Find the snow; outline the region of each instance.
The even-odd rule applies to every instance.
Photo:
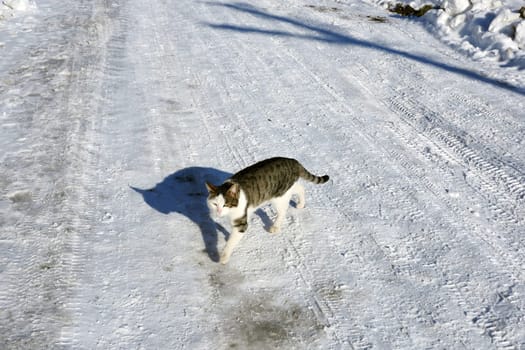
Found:
[[[520,15],[520,10],[525,12],[525,3],[521,0],[444,0],[416,0],[412,1],[372,0],[386,8],[391,8],[393,4],[400,3],[409,5],[416,9],[420,8],[425,5],[432,5],[433,9],[423,16],[422,20],[436,36],[453,47],[476,60],[482,59],[505,63],[520,70],[525,69],[525,55],[523,39],[525,35],[524,31],[525,15]]]
[[[525,78],[523,74],[523,20],[516,17],[521,1],[448,1],[418,19],[401,17],[385,10],[386,3],[354,1],[261,0],[253,3],[220,1],[106,1],[4,1],[0,23],[0,242],[0,349],[228,349],[521,349],[525,347],[525,151]],[[214,222],[207,214],[205,181],[219,182],[256,161],[276,155],[297,158],[313,173],[331,176],[324,185],[306,184],[306,208],[291,207],[279,235],[266,232],[275,214],[269,206],[257,211],[243,240],[226,267],[216,262],[230,230],[228,222]]]
[[[14,17],[22,13],[26,13],[30,11],[35,11],[36,7],[35,3],[29,0],[4,0],[0,5],[0,19],[11,18],[9,17]]]

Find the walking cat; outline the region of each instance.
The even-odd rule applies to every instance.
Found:
[[[329,175],[325,175],[321,177],[313,175],[296,160],[282,157],[276,157],[261,161],[238,172],[222,184],[217,186],[208,182],[206,184],[209,194],[207,203],[211,213],[217,217],[229,216],[232,227],[232,232],[220,257],[220,263],[226,264],[229,260],[234,249],[247,229],[250,216],[260,205],[270,201],[276,209],[277,215],[275,221],[269,230],[272,234],[278,232],[283,221],[292,195],[298,195],[297,208],[303,208],[305,204],[304,187],[298,182],[299,178],[318,184],[326,183],[329,179]]]

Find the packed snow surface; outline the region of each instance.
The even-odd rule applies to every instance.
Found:
[[[449,1],[419,18],[405,18],[387,11],[385,2],[291,0],[287,1],[108,1],[2,1],[0,27],[0,349],[525,349],[525,77],[523,73],[523,20],[515,16],[521,1]],[[328,174],[331,181],[322,185],[306,184],[306,208],[298,209],[293,200],[280,234],[267,233],[275,213],[268,205],[254,213],[248,231],[226,266],[216,262],[231,229],[228,222],[208,217],[205,181],[218,183],[251,163],[274,156],[294,157],[316,175]]]
[[[3,0],[0,4],[0,20],[4,20],[7,18],[13,17],[22,13],[26,13],[29,11],[36,9],[35,3],[29,0]]]

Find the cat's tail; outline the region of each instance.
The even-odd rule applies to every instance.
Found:
[[[329,176],[327,175],[321,176],[317,176],[311,173],[302,166],[301,167],[301,168],[299,176],[304,179],[308,181],[312,182],[316,184],[321,184],[325,183],[329,180]]]

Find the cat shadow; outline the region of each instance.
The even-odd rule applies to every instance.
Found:
[[[274,224],[274,220],[271,219],[269,213],[268,215],[268,210],[271,212],[271,209],[267,209],[267,208],[271,206],[268,204],[264,206],[257,209],[254,213],[254,214],[260,218],[263,224],[263,228],[268,232],[271,232],[271,229]],[[289,206],[293,208],[297,208],[297,201],[293,200],[290,200]]]
[[[207,181],[216,184],[222,184],[231,174],[217,169],[204,167],[189,167],[180,170],[168,176],[152,188],[146,189],[141,189],[131,186],[134,191],[142,195],[144,202],[157,211],[163,214],[167,214],[176,213],[184,215],[199,227],[205,247],[205,251],[211,260],[216,262],[220,259],[217,246],[218,240],[218,235],[217,230],[221,231],[227,240],[229,235],[225,228],[210,218],[208,206],[206,202],[208,194],[205,183]]]
[[[268,232],[269,232],[272,225],[273,225],[273,221],[270,218],[266,211],[262,208],[258,208],[254,213],[256,215],[260,218],[263,224],[263,228]]]

